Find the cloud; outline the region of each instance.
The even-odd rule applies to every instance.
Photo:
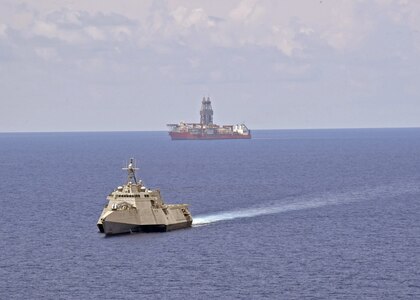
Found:
[[[156,45],[156,49],[162,49],[162,44],[175,42],[196,49],[211,47],[239,48],[248,46],[273,47],[288,57],[299,55],[314,46],[303,42],[318,39],[318,45],[323,43],[332,48],[341,51],[358,49],[377,30],[372,13],[379,7],[392,22],[406,22],[412,28],[420,27],[415,12],[420,10],[419,5],[390,1],[378,1],[374,4],[365,4],[361,2],[333,1],[311,2],[299,0],[287,5],[271,0],[263,1],[243,0],[234,2],[229,9],[214,9],[219,15],[212,15],[209,8],[202,2],[183,1],[179,6],[177,1],[155,5],[137,4],[140,18],[135,18],[133,13],[126,14],[97,10],[88,10],[76,9],[77,4],[64,8],[42,12],[37,11],[35,3],[27,4],[21,12],[17,7],[17,12],[10,19],[14,29],[51,39],[55,39],[70,44],[77,44],[110,41],[131,41],[143,48],[149,45]],[[312,35],[311,39],[300,38],[303,35]],[[6,22],[4,26],[12,26]]]
[[[22,9],[22,10],[10,16],[9,26],[15,29],[20,30],[24,30],[32,26],[33,22],[35,18],[34,12],[29,11],[25,9]]]
[[[84,30],[89,36],[95,40],[97,40],[102,41],[106,39],[106,37],[103,31],[98,28],[94,26],[88,26],[84,28]]]
[[[7,25],[3,24],[0,24],[0,38],[1,38],[4,37],[2,38],[6,37],[6,35]]]
[[[56,62],[60,60],[59,56],[58,56],[57,52],[54,48],[42,47],[38,47],[40,48],[35,48],[35,52],[38,56],[47,61],[56,61]]]
[[[47,14],[44,18],[46,21],[59,25],[58,26],[71,29],[79,28],[84,25],[86,20],[84,20],[83,15],[88,15],[82,11],[73,10],[67,9],[59,9],[61,10],[56,10],[51,12]]]
[[[174,18],[175,24],[181,27],[188,28],[193,26],[204,27],[210,27],[215,25],[215,22],[211,21],[208,16],[202,8],[188,9],[182,6],[180,6],[170,13],[173,18]]]
[[[259,5],[258,1],[256,0],[244,0],[240,2],[238,6],[233,9],[229,14],[229,17],[233,20],[237,22],[241,22],[246,23],[254,22],[259,20],[263,17],[264,13],[266,10],[263,6]]]

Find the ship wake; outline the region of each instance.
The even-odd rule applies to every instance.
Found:
[[[349,204],[355,202],[373,200],[383,198],[388,198],[404,194],[415,193],[420,193],[420,187],[415,184],[402,183],[398,184],[393,184],[363,189],[356,191],[337,193],[326,193],[322,195],[314,196],[307,195],[294,197],[288,197],[281,200],[282,203],[274,202],[265,203],[265,206],[245,208],[237,210],[223,211],[210,214],[197,215],[194,219],[193,226],[201,226],[216,222],[245,218],[250,218],[259,216],[276,214],[308,209],[313,209],[333,205]]]
[[[217,212],[212,214],[200,215],[194,218],[193,226],[198,226],[216,222],[236,219],[243,218],[248,218],[265,215],[276,214],[291,211],[307,209],[321,207],[323,206],[336,204],[339,202],[335,200],[314,200],[312,201],[305,201],[292,203],[282,204],[270,204],[264,207],[247,208],[239,210],[234,210],[221,212]]]

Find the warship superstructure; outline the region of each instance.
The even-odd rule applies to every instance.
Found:
[[[171,129],[169,133],[172,140],[200,140],[223,139],[251,139],[251,131],[247,128],[245,124],[225,125],[220,126],[213,123],[213,111],[209,97],[202,99],[202,104],[200,112],[200,123],[189,123],[181,122],[178,124],[166,124]]]
[[[134,232],[143,232],[166,231],[190,227],[193,219],[188,209],[188,204],[165,204],[158,189],[151,190],[144,186],[141,180],[137,180],[135,172],[139,169],[135,167],[134,159],[131,159],[126,168],[122,168],[128,172],[128,179],[126,184],[117,187],[107,198],[107,202],[97,223],[100,232],[109,235]]]

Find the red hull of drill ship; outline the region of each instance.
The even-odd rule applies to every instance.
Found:
[[[226,139],[251,139],[251,136],[250,131],[248,135],[234,134],[193,134],[189,132],[169,132],[169,136],[170,135],[172,140],[205,140]]]

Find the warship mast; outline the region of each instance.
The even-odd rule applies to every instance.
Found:
[[[122,168],[123,170],[127,170],[128,176],[128,182],[134,183],[137,184],[137,180],[135,175],[135,171],[139,169],[135,167],[135,163],[133,158],[130,158],[130,161],[127,167]]]

